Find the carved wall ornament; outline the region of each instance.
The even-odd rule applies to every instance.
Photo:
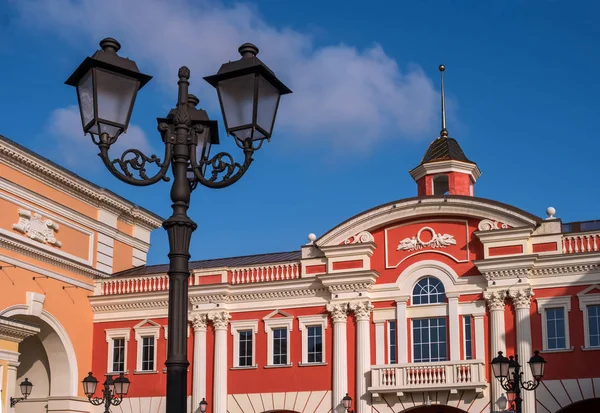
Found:
[[[20,217],[18,222],[12,226],[13,229],[26,235],[30,238],[37,241],[50,244],[59,247],[63,244],[55,238],[54,234],[59,228],[58,224],[49,219],[43,219],[41,214],[39,213],[24,209],[19,209],[18,212]]]
[[[430,227],[426,226],[420,229],[414,237],[401,240],[396,250],[404,250],[411,251],[420,250],[427,247],[434,248],[445,248],[452,245],[456,245],[456,241],[453,235],[437,233]],[[424,231],[431,233],[431,239],[428,241],[423,241],[421,236]]]
[[[492,220],[488,219],[484,219],[479,222],[478,226],[478,230],[480,231],[484,231],[500,229],[504,229],[509,228],[507,224]]]
[[[502,290],[501,291],[485,292],[484,297],[486,300],[490,311],[504,311],[505,301],[507,295],[507,291]]]
[[[218,330],[227,329],[228,324],[230,319],[231,319],[231,316],[228,311],[221,311],[219,312],[209,313],[208,317],[213,323],[215,330]]]
[[[519,290],[512,290],[509,294],[516,309],[524,308],[528,309],[530,308],[531,300],[535,293],[530,289],[521,289]]]
[[[327,304],[327,311],[330,312],[334,323],[337,322],[346,322],[347,318],[348,304],[346,303],[338,303],[334,304]]]
[[[361,301],[359,302],[354,302],[350,303],[349,308],[354,312],[356,320],[359,321],[370,320],[370,314],[374,307],[369,301]]]
[[[200,330],[207,330],[208,318],[207,314],[195,314],[192,320],[192,324],[195,331]]]
[[[362,231],[349,238],[345,241],[345,244],[356,244],[361,243],[374,242],[374,238],[370,232],[366,231]]]

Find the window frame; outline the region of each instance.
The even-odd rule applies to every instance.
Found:
[[[258,320],[237,320],[229,322],[230,326],[230,332],[233,337],[233,358],[232,369],[255,369],[258,367],[256,357],[256,338],[258,330]],[[238,332],[252,330],[252,365],[248,366],[240,366],[239,361],[239,354],[240,336]]]
[[[326,353],[326,330],[328,326],[328,315],[298,316],[299,328],[302,334],[302,356],[300,366],[308,366],[325,365],[327,364]],[[322,362],[308,362],[308,327],[313,327],[315,326],[321,326],[322,340]],[[288,341],[289,343],[289,336]]]
[[[439,363],[443,362],[450,361],[450,356],[449,325],[449,321],[447,316],[443,316],[439,317],[419,317],[410,319],[410,342],[412,347],[411,352],[411,363],[419,364],[422,363]],[[445,353],[446,355],[445,360],[433,361],[415,361],[415,348],[414,321],[432,320],[433,319],[443,319],[445,323]],[[431,338],[429,344],[431,349]],[[428,335],[431,337],[431,334]]]
[[[117,374],[121,372],[114,372],[113,369],[114,345],[114,339],[124,339],[124,374],[129,374],[129,371],[127,369],[128,344],[130,339],[131,328],[120,328],[116,329],[105,329],[106,339],[108,346],[107,374]]]
[[[387,320],[386,324],[387,344],[387,364],[398,364],[398,323],[396,319]],[[395,349],[394,354],[392,352],[392,346],[391,341],[393,336],[394,340],[394,345]],[[391,323],[394,323],[395,328],[394,329],[394,334],[391,333],[392,329],[391,328]],[[395,358],[395,362],[392,362],[392,353]]]
[[[584,335],[584,345],[580,347],[582,350],[587,351],[600,350],[600,346],[590,347],[589,325],[589,321],[588,306],[595,305],[600,305],[600,290],[598,293],[586,294],[595,289],[600,289],[600,286],[596,285],[593,285],[578,294],[579,308],[583,313]]]
[[[474,348],[473,350],[474,338],[473,329],[474,319],[472,315],[468,314],[469,315],[461,315],[462,319],[463,334],[464,360],[473,360]],[[467,345],[467,331],[470,333],[469,345]],[[470,358],[467,358],[467,349],[470,349]],[[467,320],[469,320],[469,325],[467,330]]]
[[[559,296],[555,297],[544,297],[536,298],[538,312],[542,317],[542,352],[550,353],[557,352],[568,352],[573,350],[570,340],[569,319],[569,315],[571,308],[571,300],[572,296]],[[565,347],[564,349],[549,349],[548,346],[547,317],[547,310],[552,308],[563,308],[564,314]]]
[[[134,327],[137,352],[136,363],[136,368],[133,374],[145,373],[143,374],[152,373],[158,373],[158,362],[157,357],[158,341],[160,334],[160,325],[150,320],[145,320]],[[154,337],[153,362],[154,370],[142,370],[143,365],[142,361],[143,353],[143,341],[144,337]]]
[[[410,298],[410,307],[422,306],[447,305],[448,301],[447,292],[444,284],[439,278],[432,275],[427,275],[420,278],[413,284],[411,291]],[[425,295],[418,294],[419,297],[428,297],[428,303],[415,303],[415,290],[423,280],[427,280],[432,279],[437,281],[443,290],[443,295],[444,297],[442,301],[435,302],[431,302],[430,297],[432,296],[431,292]],[[429,281],[427,285],[432,285]],[[439,295],[439,292],[434,295]]]
[[[291,334],[294,316],[288,316],[283,313],[284,317],[272,318],[266,318],[275,314],[273,313],[263,319],[265,332],[267,333],[267,362],[265,367],[269,368],[286,367],[292,366],[290,350],[291,338]],[[287,330],[286,350],[287,352],[287,364],[273,364],[274,352],[274,342],[273,329],[284,328]],[[278,311],[276,309],[275,315]]]

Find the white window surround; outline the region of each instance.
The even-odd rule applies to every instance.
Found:
[[[571,296],[559,296],[555,297],[544,297],[536,298],[538,308],[538,312],[542,317],[542,328],[543,352],[563,352],[572,351],[573,349],[570,345],[569,317],[569,313],[571,309]],[[564,308],[565,332],[565,349],[548,349],[547,323],[546,308]]]
[[[128,343],[130,339],[131,328],[121,328],[117,329],[105,329],[106,336],[106,340],[108,344],[107,372],[114,374],[119,372],[113,372],[113,364],[114,350],[113,339],[123,338],[125,341],[124,362],[125,370],[125,374],[129,373],[127,369]]]
[[[137,345],[136,369],[134,373],[144,372],[142,373],[156,372],[158,371],[157,366],[157,347],[160,329],[160,325],[150,320],[143,320],[143,321],[134,326],[135,338]],[[154,337],[154,352],[153,359],[154,361],[153,365],[154,369],[150,371],[146,370],[142,370],[142,351],[143,337]]]
[[[326,365],[326,331],[328,324],[328,319],[327,315],[313,315],[311,316],[298,316],[299,324],[299,329],[302,333],[302,360],[300,366],[304,365],[308,366],[315,365]],[[322,340],[322,362],[308,362],[308,327],[312,327],[315,326],[321,326]],[[290,338],[288,335],[288,360],[289,358],[289,346]]]
[[[579,301],[579,308],[583,313],[584,335],[584,346],[581,347],[582,350],[600,350],[600,347],[590,347],[589,341],[589,333],[588,310],[588,305],[600,305],[600,285],[592,285],[581,292],[577,294]],[[586,294],[593,290],[598,290],[597,293]]]
[[[288,367],[292,365],[291,359],[290,348],[291,339],[290,334],[292,330],[293,320],[294,317],[289,314],[278,310],[276,310],[263,318],[265,331],[267,334],[267,365],[264,367]],[[287,328],[287,341],[286,339],[287,347],[287,364],[277,365],[273,365],[273,330],[279,328]],[[284,315],[281,317],[273,318],[276,314]]]
[[[256,357],[255,355],[256,351],[256,336],[258,329],[258,320],[237,320],[235,321],[230,321],[231,334],[233,337],[233,369],[250,369],[257,368]],[[252,358],[253,366],[239,366],[239,331],[252,330],[253,334],[252,339]]]

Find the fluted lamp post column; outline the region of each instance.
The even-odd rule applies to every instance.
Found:
[[[183,65],[178,72],[178,98],[176,107],[163,118],[158,118],[158,127],[165,149],[162,159],[155,155],[149,156],[137,149],[129,149],[113,159],[109,154],[109,150],[127,129],[138,91],[152,78],[140,72],[134,61],[118,56],[120,45],[115,39],[107,38],[100,42],[100,49],[91,57],[87,57],[65,83],[76,87],[84,133],[89,134],[99,149],[99,155],[107,168],[116,178],[133,185],[146,186],[162,181],[169,181],[168,170],[172,171],[171,197],[173,213],[163,224],[168,233],[170,249],[169,253],[168,354],[167,358],[166,413],[186,413],[188,361],[187,357],[188,285],[191,235],[197,226],[187,215],[191,193],[199,184],[211,188],[224,188],[238,181],[251,166],[253,153],[261,147],[265,140],[270,140],[281,94],[292,93],[257,56],[258,48],[248,42],[239,48],[241,59],[223,64],[217,73],[204,79],[217,89],[226,130],[243,153],[243,163],[237,163],[229,153],[222,152],[210,157],[211,146],[219,143],[217,123],[210,120],[204,110],[195,108],[199,100],[189,93],[190,70]],[[153,174],[149,173],[148,166],[159,169]]]

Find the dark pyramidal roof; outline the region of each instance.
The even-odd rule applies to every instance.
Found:
[[[420,164],[422,164],[439,161],[450,160],[454,160],[471,163],[474,163],[467,158],[457,141],[453,138],[447,137],[442,134],[442,136],[438,137],[431,143],[424,156]]]

